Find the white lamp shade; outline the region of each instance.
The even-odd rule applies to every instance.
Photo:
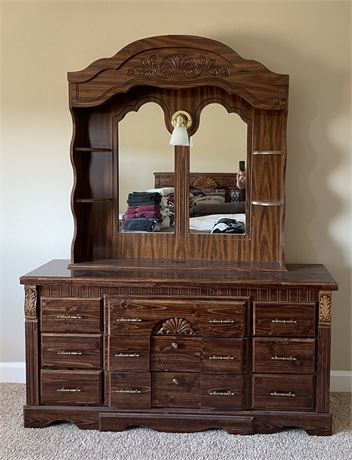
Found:
[[[187,130],[184,126],[176,126],[173,131],[172,134],[170,141],[170,145],[181,146],[189,146],[189,139],[188,135]]]

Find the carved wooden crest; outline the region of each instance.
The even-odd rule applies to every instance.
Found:
[[[157,331],[157,335],[194,335],[195,332],[190,322],[182,318],[170,318],[163,323],[159,331]]]
[[[331,294],[329,293],[323,293],[325,294],[321,294],[319,304],[319,318],[320,322],[325,323],[330,323],[331,321]]]
[[[201,54],[197,59],[185,54],[172,54],[162,58],[162,59],[159,63],[156,55],[152,55],[149,57],[144,57],[140,59],[140,64],[128,70],[128,76],[145,76],[149,75],[159,78],[166,79],[174,75],[179,75],[189,79],[193,79],[205,76],[219,77],[218,76],[226,77],[230,76],[230,72],[229,68],[217,64],[215,59],[207,58]]]
[[[192,186],[204,188],[214,188],[218,187],[218,183],[212,178],[204,176],[199,176],[201,177],[197,177],[192,183]]]
[[[35,319],[36,319],[37,315],[36,311],[37,297],[37,292],[35,287],[26,287],[25,290],[25,304],[24,308],[25,318],[30,320]]]

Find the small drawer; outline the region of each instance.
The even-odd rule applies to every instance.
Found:
[[[41,298],[41,328],[42,332],[67,332],[90,333],[97,333],[101,332],[101,327],[102,321],[101,310],[102,304],[101,299],[76,299],[64,298],[60,299],[50,298]]]
[[[295,373],[310,374],[314,373],[315,367],[315,339],[280,339],[276,338],[268,339],[255,338],[253,341],[253,372],[262,373]]]
[[[193,372],[199,372],[201,367],[201,337],[196,337],[169,336],[165,337],[151,337],[151,371],[170,371]]]
[[[150,354],[149,350],[150,346],[150,337],[137,337],[135,338],[119,336],[117,337],[108,337],[109,345],[109,370],[114,371],[149,371],[150,363]]]
[[[63,334],[59,335],[55,334],[42,334],[41,338],[42,342],[41,349],[41,361],[42,367],[57,368],[65,368],[100,369],[102,366],[101,360],[102,352],[102,340],[101,335],[81,335]]]
[[[207,373],[213,373],[239,374],[247,371],[247,361],[248,363],[247,354],[247,339],[215,338],[210,338],[208,339],[203,339],[202,344],[203,351],[202,368],[202,372]]]
[[[112,297],[108,299],[109,323],[109,335],[131,335],[136,333],[147,336],[151,334],[176,335],[180,334],[187,335],[197,335],[194,327],[196,307],[192,301],[181,301],[165,299],[156,299],[119,298]]]
[[[114,373],[110,373],[110,392],[109,405],[115,407],[123,409],[147,409],[151,407],[151,380],[150,373]]]
[[[243,382],[243,376],[227,375],[213,375],[210,374],[206,375],[202,375],[201,382],[201,407],[204,408],[231,410],[238,410],[244,408],[242,403],[244,387]]]
[[[203,336],[216,337],[242,337],[246,335],[246,323],[245,319],[246,311],[246,302],[228,302],[216,301],[200,303],[199,301],[198,315],[200,328]]]
[[[101,371],[76,371],[64,370],[60,371],[46,370],[41,370],[41,404],[64,405],[70,404],[79,405],[101,405]]]
[[[152,372],[152,407],[193,408],[200,408],[200,373],[184,373],[162,372]]]
[[[254,303],[254,315],[253,334],[256,336],[270,336],[293,337],[315,337],[315,304],[290,304]]]
[[[253,377],[252,393],[253,391],[253,399],[252,403],[253,409],[296,410],[294,411],[305,410],[313,410],[315,406],[314,376],[298,375],[291,375],[287,376],[279,375],[273,375],[269,376],[263,375],[257,375]]]

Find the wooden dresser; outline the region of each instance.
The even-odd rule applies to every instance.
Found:
[[[268,433],[290,426],[301,427],[311,434],[331,435],[331,417],[329,410],[331,292],[337,285],[322,265],[289,265],[285,273],[241,272],[232,270],[227,266],[209,264],[162,268],[145,264],[139,270],[125,264],[120,270],[102,273],[89,271],[72,274],[65,260],[55,260],[20,278],[25,287],[27,383],[27,404],[24,409],[25,427],[42,427],[59,420],[72,421],[82,428],[98,428],[102,430],[121,430],[131,426],[146,426],[165,431],[195,431],[210,428],[223,428],[231,433]]]
[[[331,435],[331,417],[329,409],[331,294],[338,286],[322,265],[285,265],[284,252],[286,141],[288,102],[288,76],[274,73],[257,61],[247,60],[222,43],[201,37],[175,35],[147,38],[128,45],[111,58],[99,59],[81,71],[68,73],[70,110],[73,122],[71,152],[74,180],[71,201],[74,224],[71,260],[55,260],[20,278],[25,290],[27,401],[24,411],[25,427],[43,427],[57,421],[70,421],[85,429],[120,430],[141,425],[164,431],[188,432],[220,427],[231,433],[271,433],[286,427],[301,427],[311,434]],[[126,115],[150,103],[156,103],[161,112],[160,130],[172,132],[176,113],[188,113],[188,121],[184,144],[175,146],[171,156],[162,145],[160,165],[168,155],[170,169],[156,169],[154,149],[140,148],[139,162],[134,163],[133,150],[123,151],[121,141]],[[244,125],[244,142],[239,146],[234,135],[229,146],[218,135],[215,149],[211,149],[212,171],[192,169],[195,152],[188,144],[190,135],[197,134],[204,108],[217,103]],[[143,216],[136,231],[126,222],[147,209],[136,205],[141,198],[157,200],[146,210],[160,220],[154,222]],[[220,214],[220,220],[206,228],[195,227],[194,216],[209,219]],[[129,138],[136,141],[148,128],[149,117]],[[137,180],[146,175],[148,186],[160,191],[148,191]],[[200,214],[199,197],[206,203],[206,214]],[[222,146],[229,161],[220,164]],[[122,168],[129,163],[137,164],[129,173]],[[232,197],[239,201],[236,214]],[[301,233],[308,223],[300,222]],[[212,124],[215,132],[221,121]],[[127,195],[121,183],[128,185]]]

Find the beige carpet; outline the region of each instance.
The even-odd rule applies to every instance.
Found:
[[[222,460],[234,459],[247,460],[286,460],[290,459],[301,460],[352,460],[352,440],[351,393],[332,393],[332,409],[334,416],[334,435],[330,437],[309,436],[303,431],[293,429],[270,435],[234,436],[220,430],[211,430],[199,433],[183,434],[160,433],[147,429],[134,429],[123,432],[111,433],[103,433],[96,431],[83,431],[67,423],[53,426],[43,429],[24,429],[22,425],[22,406],[24,402],[25,386],[18,384],[0,384],[0,460],[97,460],[102,459],[113,460]]]

